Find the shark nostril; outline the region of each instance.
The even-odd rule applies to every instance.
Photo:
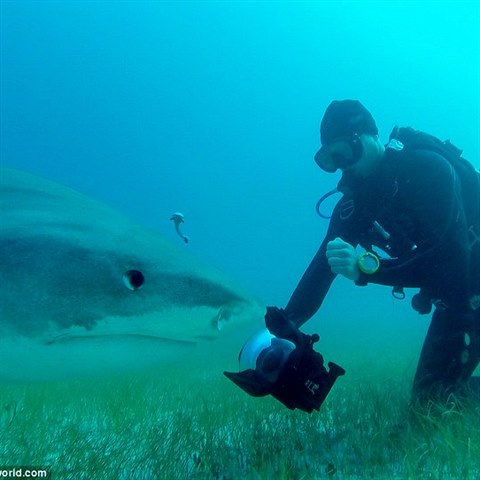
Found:
[[[133,291],[137,290],[142,287],[145,281],[145,278],[142,272],[138,270],[129,270],[124,273],[123,278],[123,282],[127,288]]]

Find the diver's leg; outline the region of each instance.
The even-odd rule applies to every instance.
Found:
[[[473,360],[476,358],[476,363],[473,368],[472,372],[479,366],[480,362],[480,308],[473,312],[473,328],[475,332],[474,339],[473,355],[476,355]],[[467,384],[470,389],[474,394],[480,398],[480,371],[478,374],[469,378]]]
[[[467,381],[474,371],[480,360],[480,311],[465,314],[450,310],[442,310],[436,309],[433,316],[421,353],[413,387],[413,399],[423,401],[439,395],[446,397],[450,393],[457,392],[459,387],[464,387]]]

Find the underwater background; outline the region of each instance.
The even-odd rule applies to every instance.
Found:
[[[108,204],[233,278],[266,305],[284,306],[323,238],[328,224],[314,213],[317,199],[337,184],[339,176],[322,173],[312,160],[319,146],[319,124],[326,107],[334,99],[357,98],[373,113],[385,144],[394,125],[411,126],[452,141],[476,167],[480,167],[480,8],[477,2],[318,1],[310,2],[6,1],[0,1],[1,73],[1,163],[57,181]],[[425,418],[418,429],[385,434],[383,426],[400,422],[429,318],[412,312],[409,300],[393,300],[389,287],[356,288],[340,278],[336,280],[321,310],[305,327],[321,334],[320,351],[347,370],[318,414],[292,413],[272,399],[252,399],[222,377],[222,370],[235,370],[238,351],[254,327],[212,346],[203,346],[177,363],[124,379],[32,385],[5,385],[0,394],[2,410],[0,465],[48,465],[54,478],[293,478],[480,478],[480,431],[478,408],[467,422],[449,412],[447,426]],[[185,215],[184,230],[191,240],[185,246],[172,227],[170,215],[178,210]],[[435,433],[427,435],[425,426],[434,423]]]

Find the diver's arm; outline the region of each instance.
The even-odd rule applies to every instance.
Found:
[[[294,291],[285,309],[285,313],[288,319],[295,323],[298,327],[302,325],[312,317],[319,309],[336,275],[332,272],[326,256],[327,244],[338,236],[347,239],[353,235],[348,233],[350,226],[340,220],[340,213],[344,207],[344,197],[337,204],[332,215],[327,233],[321,245]],[[351,238],[351,243],[354,243]]]
[[[285,313],[288,319],[292,321],[299,327],[312,317],[319,309],[336,275],[332,273],[326,258],[326,245],[331,238],[326,238],[323,242],[301,279],[294,291],[285,309]]]

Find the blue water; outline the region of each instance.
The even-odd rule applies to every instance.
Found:
[[[394,124],[409,125],[451,140],[464,149],[465,156],[480,166],[480,69],[480,7],[475,2],[167,2],[1,1],[1,162],[52,178],[104,201],[183,246],[168,219],[174,210],[185,214],[185,232],[191,239],[187,249],[231,275],[269,304],[284,305],[323,237],[327,224],[316,216],[313,206],[320,195],[335,185],[339,177],[320,172],[311,158],[319,145],[318,128],[324,110],[332,99],[357,98],[373,112],[385,142]],[[358,299],[367,305],[378,297],[375,288]],[[337,293],[352,286],[341,283]]]

